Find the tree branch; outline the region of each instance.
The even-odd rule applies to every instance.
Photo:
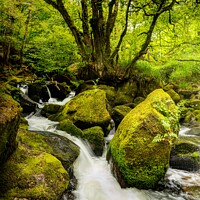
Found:
[[[105,50],[108,57],[110,56],[110,36],[113,30],[117,15],[118,11],[119,1],[117,0],[111,0],[109,3],[109,9],[108,16],[106,24],[106,28],[105,41]],[[114,6],[114,10],[113,8]]]
[[[149,29],[147,33],[146,39],[145,40],[141,48],[141,49],[136,55],[131,62],[127,67],[126,74],[127,74],[130,69],[136,62],[139,58],[145,54],[146,54],[146,51],[148,46],[151,41],[152,34],[156,24],[157,20],[162,13],[171,9],[172,9],[173,5],[175,4],[176,0],[172,0],[172,1],[168,6],[164,7],[163,7],[165,3],[165,0],[162,0],[158,8],[156,13],[153,15],[153,19]]]
[[[79,49],[79,51],[83,58],[85,57],[86,53],[84,48],[84,44],[83,44],[80,31],[78,31],[78,30],[74,24],[67,10],[64,5],[62,0],[56,0],[57,3],[53,2],[55,1],[49,0],[43,0],[47,3],[51,5],[57,10],[58,10],[63,17],[68,26],[72,33],[75,39],[77,45]]]
[[[118,46],[116,46],[114,51],[110,57],[110,60],[113,60],[116,55],[118,54],[119,50],[120,47],[124,37],[126,35],[128,24],[128,18],[129,14],[128,16],[129,10],[131,3],[132,0],[129,0],[128,3],[126,11],[126,13],[125,26],[123,31],[120,37],[120,39],[117,45]]]

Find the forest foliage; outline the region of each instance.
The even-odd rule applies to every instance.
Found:
[[[199,75],[200,61],[200,5],[198,1],[190,0],[179,0],[173,1],[167,0],[159,1],[141,0],[101,1],[94,0],[90,2],[86,0],[58,0],[54,1],[50,0],[2,0],[0,4],[0,15],[1,19],[0,30],[0,49],[2,66],[11,65],[17,68],[25,66],[38,72],[65,71],[72,64],[77,63],[81,66],[86,62],[90,63],[98,60],[100,56],[107,57],[106,60],[101,62],[105,65],[115,65],[112,69],[121,68],[126,68],[132,63],[132,67],[138,68],[143,74],[162,77],[162,73],[169,73],[172,80],[178,77],[185,79]],[[105,31],[105,35],[109,33],[109,42],[106,43],[105,39],[100,41],[101,46],[100,53],[96,55],[98,44],[95,45],[95,32],[96,28],[92,26],[91,20],[97,19],[95,17],[99,20],[97,26],[102,27],[102,32],[98,29],[101,36]],[[77,33],[82,37],[81,42],[84,43],[84,49],[89,58],[85,60],[72,30],[73,26],[77,29]],[[59,5],[63,4],[73,23],[72,27],[67,23],[60,10],[52,4]],[[156,21],[151,34],[150,40],[146,47],[143,49],[155,16],[164,9]],[[97,9],[100,16],[95,16],[93,3],[98,3]],[[84,22],[83,17],[88,17],[87,24],[84,28]],[[83,13],[84,3],[87,8],[87,15]],[[83,41],[86,35],[88,35],[88,43]],[[165,7],[172,6],[165,13]],[[111,32],[105,28],[109,25]],[[141,51],[143,52],[138,58],[137,55]],[[107,23],[112,23],[112,20],[115,20],[111,26]],[[136,58],[137,64],[132,61]],[[103,40],[107,46],[103,46]],[[113,58],[113,53],[117,51]],[[88,30],[84,30],[87,26]],[[105,50],[105,54],[101,52]],[[111,21],[108,21],[109,16]]]

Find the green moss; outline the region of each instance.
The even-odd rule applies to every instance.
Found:
[[[199,159],[200,157],[200,156],[199,152],[194,152],[193,151],[192,156],[194,159]]]
[[[104,133],[101,127],[96,126],[94,127],[93,127],[83,130],[83,138],[87,140],[90,144],[92,149],[96,155],[101,156],[103,151],[104,143]]]
[[[20,105],[15,101],[13,100],[11,96],[4,93],[1,93],[0,96],[0,165],[2,164],[13,151],[16,147],[16,138],[17,130],[19,126],[20,117],[21,109]]]
[[[73,163],[78,156],[79,154],[79,148],[72,142],[66,138],[56,135],[48,133],[46,135],[42,135],[34,132],[27,131],[23,129],[19,129],[18,133],[17,138],[18,143],[22,145],[28,149],[35,150],[48,153],[54,156],[61,161],[64,167],[68,170],[73,164]]]
[[[20,144],[18,148],[12,155],[0,171],[1,180],[0,181],[0,196],[6,199],[13,198],[11,199],[17,198],[46,199],[59,199],[62,194],[67,187],[69,183],[69,179],[68,174],[64,168],[59,160],[53,156],[47,153],[39,151],[27,149]]]
[[[172,89],[168,90],[167,92],[174,101],[174,102],[178,103],[180,100],[181,99],[178,93],[177,93]]]
[[[111,119],[109,112],[107,110],[107,102],[106,95],[105,91],[98,89],[94,89],[92,90],[88,90],[83,92],[79,94],[65,105],[65,107],[62,112],[57,115],[54,119],[61,121],[65,119],[69,119],[70,120],[78,127],[82,129],[87,128],[94,126],[101,126],[102,128],[107,127]]]
[[[82,138],[83,136],[83,134],[82,130],[75,126],[70,120],[66,119],[61,121],[60,122],[58,126],[58,129],[65,131],[69,134],[70,134],[74,136]]]
[[[145,101],[144,101],[132,110],[126,115],[120,124],[110,145],[109,149],[113,159],[119,168],[120,171],[125,180],[128,185],[140,188],[154,188],[158,181],[164,176],[169,164],[170,148],[174,138],[171,134],[177,135],[179,130],[178,115],[177,108],[169,95],[159,88],[150,94]],[[161,136],[161,140],[154,142],[153,141],[159,135]]]

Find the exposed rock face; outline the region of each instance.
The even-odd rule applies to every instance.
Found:
[[[79,128],[84,129],[89,128],[95,126],[101,126],[105,131],[110,122],[111,118],[109,113],[107,110],[107,102],[106,95],[105,91],[98,89],[94,89],[92,90],[88,90],[83,92],[79,94],[67,103],[64,108],[63,111],[53,117],[49,118],[54,120],[61,121],[65,119],[69,119],[70,120]]]
[[[149,94],[145,101],[142,102],[128,113],[121,122],[110,144],[107,159],[112,159],[113,163],[113,171],[122,187],[126,187],[128,186],[147,189],[150,188],[155,188],[157,184],[164,176],[168,168],[169,164],[171,144],[177,135],[179,130],[178,116],[177,108],[170,96],[161,89],[158,89]]]
[[[20,106],[17,102],[12,99],[12,97],[6,94],[2,93],[0,93],[0,165],[2,165],[16,148],[16,138],[17,130],[19,125],[20,115],[21,110]]]

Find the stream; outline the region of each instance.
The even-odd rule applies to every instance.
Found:
[[[80,154],[74,164],[74,174],[78,182],[76,190],[73,192],[75,196],[75,200],[198,200],[189,196],[190,195],[180,191],[180,187],[191,187],[200,186],[200,174],[188,172],[181,170],[172,169],[170,168],[166,174],[164,185],[167,185],[166,189],[161,191],[145,190],[141,190],[134,188],[130,188],[122,189],[116,180],[113,176],[110,170],[110,166],[106,160],[106,145],[108,141],[112,139],[113,135],[113,130],[105,139],[106,141],[103,155],[100,157],[96,157],[93,153],[88,143],[66,133],[67,132],[61,131],[56,129],[58,122],[51,121],[44,117],[40,116],[39,112],[36,112],[36,114],[32,114],[27,117],[26,118],[29,124],[29,130],[34,131],[45,131],[52,132],[59,135],[66,137],[71,140],[80,147]],[[71,96],[62,102],[57,102],[53,99],[50,99],[50,103],[57,103],[61,105],[64,104],[72,98],[74,94],[71,94]],[[184,127],[180,130],[180,134],[184,134],[188,127]],[[67,200],[67,196],[63,196],[63,200]]]

